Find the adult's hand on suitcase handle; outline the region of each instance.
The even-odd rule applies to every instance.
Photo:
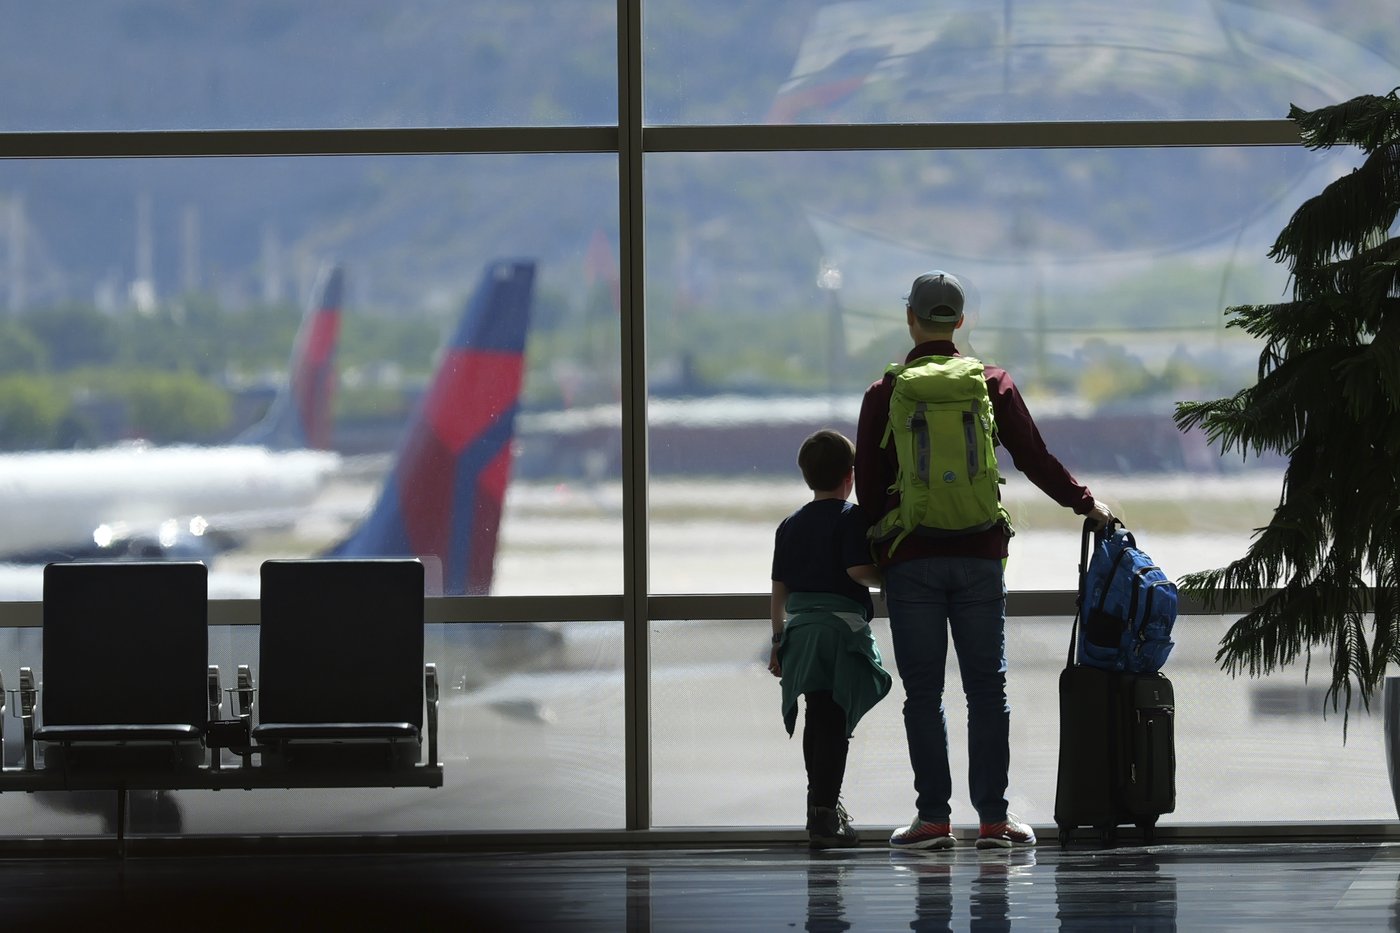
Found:
[[[1108,526],[1116,520],[1110,509],[1096,499],[1092,508],[1085,518],[1086,527],[1093,531],[1099,531]]]

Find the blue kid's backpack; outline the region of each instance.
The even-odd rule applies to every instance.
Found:
[[[1178,608],[1177,587],[1146,553],[1137,547],[1134,536],[1115,519],[1106,529],[1095,532],[1086,521],[1081,552],[1078,618],[1082,622],[1078,640],[1077,663],[1107,670],[1142,673],[1159,671],[1173,648],[1172,631]],[[1090,536],[1095,540],[1090,557]]]

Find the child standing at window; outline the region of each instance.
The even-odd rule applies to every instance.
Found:
[[[873,607],[868,587],[881,585],[867,539],[867,524],[849,500],[853,484],[854,448],[850,440],[835,430],[821,430],[804,440],[796,461],[814,498],[781,522],[776,532],[772,572],[771,623],[774,637],[768,670],[781,679],[784,723],[790,737],[795,730],[798,695],[806,698],[803,750],[808,782],[806,826],[812,848],[853,847],[860,842],[839,799],[851,736],[861,717],[890,691],[891,681],[869,628]]]

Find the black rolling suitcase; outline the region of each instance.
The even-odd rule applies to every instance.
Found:
[[[1059,679],[1060,741],[1055,816],[1061,847],[1068,845],[1076,829],[1090,826],[1106,846],[1114,843],[1118,825],[1133,824],[1141,829],[1145,841],[1150,843],[1158,817],[1175,809],[1174,696],[1170,680],[1160,673],[1137,673],[1107,670],[1075,662],[1079,625],[1083,611],[1083,580],[1087,564],[1090,529],[1086,526],[1080,566],[1081,605],[1072,627],[1069,657]]]

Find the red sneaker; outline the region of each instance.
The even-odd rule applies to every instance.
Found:
[[[892,849],[940,849],[953,847],[957,842],[952,833],[950,822],[927,822],[916,817],[908,827],[896,831],[890,836],[889,844]]]
[[[1005,821],[990,824],[984,823],[980,825],[979,837],[976,843],[978,849],[1022,847],[1036,845],[1037,840],[1033,829],[1013,815],[1008,813]]]

